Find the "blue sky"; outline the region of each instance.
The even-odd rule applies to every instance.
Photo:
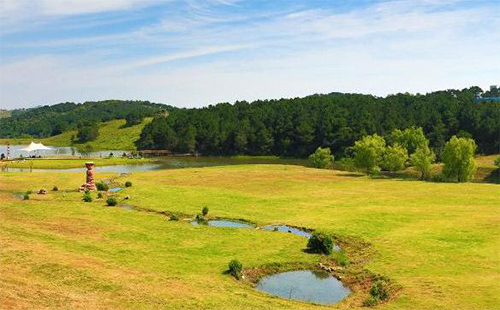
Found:
[[[486,88],[493,84],[500,84],[500,0],[264,0],[0,0],[0,107],[9,109],[70,101],[78,102],[107,99],[142,99],[185,107],[201,106],[219,102],[302,96],[333,91],[370,93],[380,95],[402,92],[426,92],[440,89],[461,88],[476,85]]]

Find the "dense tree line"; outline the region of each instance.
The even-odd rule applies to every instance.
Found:
[[[28,109],[20,109],[11,111],[10,117],[0,119],[0,137],[4,138],[19,137],[25,135],[29,135],[35,137],[46,137],[56,135],[68,130],[84,126],[83,124],[104,122],[115,119],[123,119],[128,117],[127,125],[132,125],[136,123],[146,116],[152,116],[156,113],[163,110],[172,110],[173,108],[166,105],[151,103],[147,101],[134,101],[108,100],[107,101],[91,102],[87,102],[80,104],[70,102]]]
[[[454,135],[473,138],[476,142],[480,153],[498,153],[500,146],[500,102],[474,102],[474,98],[484,92],[478,87],[472,87],[467,89],[439,91],[424,95],[400,94],[392,95],[382,98],[369,95],[332,93],[327,95],[315,95],[302,98],[248,102],[224,103],[197,109],[180,109],[172,111],[168,117],[158,117],[145,127],[136,145],[142,149],[166,149],[176,152],[196,152],[205,155],[271,155],[301,157],[308,156],[319,147],[328,147],[338,157],[352,156],[354,142],[367,135],[376,133],[390,141],[397,138],[392,135],[393,130],[413,127],[422,127],[431,149],[440,157],[446,142]],[[395,154],[402,151],[396,148],[391,151]],[[409,151],[413,152],[414,146],[408,144]]]

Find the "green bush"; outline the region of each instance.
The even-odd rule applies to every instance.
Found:
[[[370,291],[370,295],[380,300],[384,300],[388,298],[389,294],[387,288],[388,285],[386,281],[382,280],[378,280],[373,283]]]
[[[318,147],[316,151],[308,157],[309,162],[311,166],[311,167],[316,168],[323,169],[327,169],[331,167],[334,160],[334,156],[331,153],[331,152],[330,148],[324,148]]]
[[[177,215],[173,214],[171,215],[169,220],[172,221],[178,221],[179,219]]]
[[[131,187],[132,186],[132,182],[128,181],[126,182],[125,183],[125,187]]]
[[[237,279],[240,280],[242,277],[242,265],[238,260],[234,259],[230,261],[229,266],[229,273]]]
[[[29,190],[25,193],[28,195],[32,194],[32,190]]]
[[[350,262],[346,255],[345,255],[343,251],[341,251],[338,253],[337,260],[338,264],[343,267],[349,264]]]
[[[197,214],[195,220],[196,220],[198,224],[203,225],[208,225],[208,221],[200,214]]]
[[[364,306],[370,307],[375,306],[380,302],[387,299],[389,296],[388,287],[388,283],[385,281],[380,279],[372,283],[372,286],[370,290],[370,295],[363,303]]]
[[[209,211],[209,208],[206,206],[204,206],[202,210],[202,214],[204,217],[208,215]]]
[[[108,184],[101,182],[99,182],[96,184],[97,190],[102,191],[108,191],[109,189],[109,188]]]
[[[331,236],[327,234],[322,233],[314,232],[312,236],[309,239],[307,244],[307,248],[311,251],[317,253],[322,253],[328,255],[332,253],[333,247],[334,244]]]
[[[29,196],[28,192],[23,195],[23,200],[29,200]]]
[[[58,187],[56,186],[54,186],[52,190],[53,191],[58,191]]]
[[[107,198],[106,202],[108,206],[115,206],[117,205],[117,201],[114,197],[111,197]]]
[[[370,295],[363,303],[364,306],[367,307],[372,307],[377,305],[380,301],[379,299],[375,297]]]
[[[494,160],[494,164],[498,167],[500,167],[500,157],[498,157]]]
[[[90,193],[91,192],[88,191],[84,192],[82,199],[85,202],[92,202],[92,198]]]
[[[99,192],[97,195],[97,199],[102,199],[103,198],[103,194]]]

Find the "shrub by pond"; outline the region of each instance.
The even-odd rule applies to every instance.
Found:
[[[179,219],[177,215],[173,214],[171,215],[169,220],[172,221],[178,221]]]
[[[23,200],[29,200],[29,195],[27,191],[23,196]]]
[[[385,300],[389,297],[389,293],[388,288],[389,284],[386,281],[382,280],[378,280],[373,283],[371,288],[370,291],[370,296],[364,301],[363,305],[366,306],[373,306],[377,305],[380,301],[384,301]]]
[[[207,216],[209,212],[209,208],[206,206],[204,206],[202,210],[202,214],[205,218]]]
[[[312,236],[309,239],[307,245],[308,250],[315,253],[322,253],[328,255],[332,253],[334,245],[332,237],[329,235],[324,233],[314,232]]]
[[[237,279],[240,280],[242,277],[242,264],[238,260],[234,259],[232,260],[231,260],[228,267],[230,267],[229,268],[228,272]]]
[[[115,206],[117,205],[117,201],[114,197],[111,197],[107,198],[106,202],[108,206]]]
[[[131,187],[132,186],[132,182],[128,181],[126,182],[125,183],[125,187]]]
[[[96,185],[98,191],[108,191],[109,189],[109,188],[108,184],[102,182],[98,182]]]

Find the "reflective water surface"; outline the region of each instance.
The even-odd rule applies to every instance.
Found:
[[[210,220],[206,223],[210,226],[224,227],[241,228],[255,228],[255,225],[250,224],[236,221],[228,220]],[[198,225],[202,224],[195,220],[190,223],[193,225]]]
[[[299,270],[301,271],[291,271],[267,276],[261,279],[257,284],[256,289],[279,297],[326,305],[330,305],[341,301],[348,296],[351,292],[349,288],[343,285],[343,283],[325,271]]]

